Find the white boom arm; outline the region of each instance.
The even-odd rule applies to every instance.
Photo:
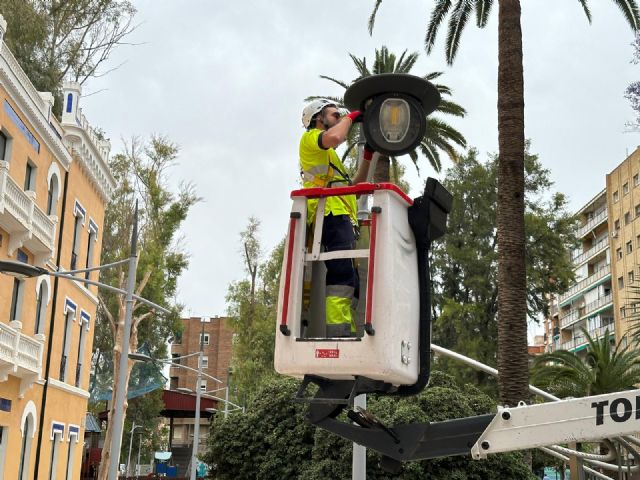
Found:
[[[497,414],[472,447],[471,452],[474,459],[484,458],[489,454],[528,449],[555,444],[596,440],[633,434],[640,431],[640,389],[533,405],[523,405],[513,408],[499,407]]]

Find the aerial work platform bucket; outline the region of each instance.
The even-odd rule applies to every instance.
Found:
[[[419,324],[420,312],[418,266],[415,238],[409,224],[407,210],[414,202],[396,186],[389,183],[363,183],[349,187],[300,189],[292,192],[293,206],[291,213],[281,277],[278,310],[278,329],[276,333],[275,368],[279,373],[301,378],[307,375],[315,375],[329,379],[348,380],[361,376],[395,385],[408,385],[416,382],[419,370]],[[327,339],[325,331],[325,274],[324,261],[338,258],[353,258],[360,277],[360,293],[355,312],[357,331],[353,337]],[[354,250],[324,252],[320,244],[324,214],[324,206],[327,197],[346,194],[367,195],[369,206],[360,222],[360,235]],[[307,201],[310,197],[320,199],[313,225],[307,225]]]

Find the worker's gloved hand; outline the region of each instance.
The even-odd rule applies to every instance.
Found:
[[[354,110],[345,116],[351,119],[353,123],[362,122],[363,120],[363,113],[357,110]]]
[[[371,161],[373,156],[374,152],[373,148],[367,143],[365,143],[364,147],[364,151],[363,158],[368,161]]]

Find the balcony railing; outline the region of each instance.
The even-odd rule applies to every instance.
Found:
[[[42,367],[43,342],[42,342],[23,334],[17,329],[5,323],[0,323],[0,371],[3,373],[0,376],[0,381],[5,381],[8,375],[12,375],[21,379],[20,390],[20,396],[21,398],[27,388],[34,382],[40,378]]]
[[[572,350],[580,347],[588,343],[586,336],[581,335],[578,337],[576,337],[571,340],[562,343],[562,349],[567,350]],[[593,329],[588,332],[592,339],[601,338],[604,336],[606,330],[609,330],[610,335],[614,336],[615,332],[615,327],[613,323],[608,325],[603,326]]]
[[[573,286],[566,292],[563,295],[559,296],[559,305],[565,302],[583,290],[591,286],[597,282],[610,275],[610,265],[606,265],[597,272],[586,278],[582,280]]]
[[[55,232],[55,221],[35,204],[35,192],[25,192],[9,175],[9,163],[0,160],[0,224],[9,234],[9,241],[8,248],[10,253],[25,245],[35,254],[35,263],[41,266],[49,260],[53,253]]]
[[[575,257],[572,261],[576,265],[582,264],[590,258],[603,251],[609,246],[609,241],[608,237],[606,237],[598,242],[598,243],[588,250]]]
[[[561,328],[565,328],[578,321],[590,314],[612,303],[612,294],[603,296],[581,308],[571,310],[561,317],[560,318],[560,324]]]
[[[578,239],[583,237],[597,226],[607,219],[608,217],[607,209],[606,208],[595,213],[597,214],[594,217],[584,225],[579,228],[578,227],[577,234]]]

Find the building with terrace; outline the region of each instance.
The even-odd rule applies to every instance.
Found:
[[[0,189],[0,258],[24,262],[57,271],[87,268],[99,264],[105,206],[115,186],[115,182],[108,168],[109,144],[90,127],[79,106],[82,92],[78,83],[64,83],[63,115],[59,121],[52,113],[54,100],[51,93],[36,90],[2,39],[8,26],[0,14]],[[78,479],[84,452],[83,442],[87,407],[90,363],[97,303],[97,290],[76,281],[54,279],[45,275],[26,279],[0,275],[0,478],[24,480],[41,479]],[[97,281],[97,271],[86,276]]]
[[[581,222],[577,231],[578,245],[572,255],[575,271],[576,281],[565,293],[550,299],[550,316],[545,322],[545,351],[564,349],[576,352],[584,351],[588,346],[583,328],[593,337],[602,337],[607,329],[618,341],[623,340],[638,317],[640,302],[640,257],[638,253],[640,246],[640,148],[638,148],[610,173],[606,177],[606,187],[576,213]]]

